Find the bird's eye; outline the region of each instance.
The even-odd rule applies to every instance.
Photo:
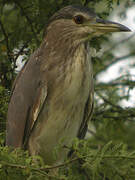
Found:
[[[78,15],[74,17],[73,20],[74,20],[76,24],[82,24],[84,20],[84,17],[80,15]]]

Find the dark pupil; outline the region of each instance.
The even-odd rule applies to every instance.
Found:
[[[82,24],[83,22],[83,17],[81,16],[75,16],[74,18],[76,23],[78,24]]]

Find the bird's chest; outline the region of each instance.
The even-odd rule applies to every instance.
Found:
[[[65,70],[65,76],[62,82],[63,83],[61,83],[55,86],[57,87],[54,94],[50,100],[50,107],[53,107],[50,109],[50,113],[52,117],[52,121],[53,123],[55,118],[56,125],[55,129],[59,129],[58,135],[62,130],[63,129],[65,129],[64,134],[67,137],[71,136],[71,137],[67,139],[70,141],[72,136],[72,138],[76,136],[79,128],[84,117],[84,113],[86,106],[87,101],[93,84],[92,83],[92,68],[91,64],[90,57],[89,55],[84,56],[84,55],[85,54],[78,50],[74,56],[73,61],[68,63]]]
[[[54,90],[50,96],[49,103],[49,110],[53,120],[52,120],[54,123],[54,119],[58,122],[60,122],[56,124],[60,124],[59,127],[68,127],[67,124],[69,125],[72,130],[71,126],[73,126],[74,135],[75,134],[76,134],[84,116],[84,112],[87,101],[90,94],[91,89],[93,85],[92,82],[93,81],[92,74],[92,67],[90,58],[89,51],[87,52],[83,44],[82,47],[78,48],[76,52],[74,54],[72,58],[67,61],[66,67],[62,76],[58,76],[62,78],[60,80],[58,77],[54,84]],[[60,70],[59,68],[59,72],[62,72],[61,68]]]
[[[64,86],[63,84],[64,90],[64,98],[65,102],[68,101],[68,103],[74,102],[74,103],[76,102],[77,104],[82,102],[82,103],[86,101],[89,95],[92,78],[92,68],[90,59],[89,55],[84,56],[84,54],[82,54],[82,52],[77,51],[77,54],[74,55],[74,61],[70,63],[71,64],[67,66],[66,71],[66,75],[64,81]]]
[[[50,71],[49,78],[50,76],[49,85],[48,92],[49,92],[48,96],[49,103],[54,104],[54,106],[60,108],[61,106],[65,108],[70,106],[74,106],[79,103],[86,103],[87,100],[89,95],[92,84],[92,67],[89,48],[83,44],[81,44],[72,55],[66,59],[62,59],[64,60],[53,68],[53,71]]]
[[[72,64],[72,66],[71,71],[65,79],[65,86],[67,87],[67,91],[66,94],[68,97],[69,98],[74,99],[78,97],[79,98],[83,97],[84,99],[88,94],[90,86],[90,68],[88,62],[83,62],[86,63],[85,65],[80,63],[76,63],[78,62]]]

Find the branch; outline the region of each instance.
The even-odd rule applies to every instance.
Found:
[[[84,4],[82,5],[87,6],[90,1],[91,0],[85,0]]]
[[[43,174],[41,175],[47,176],[53,178],[54,178],[54,176],[51,175],[44,171],[43,170],[42,168],[35,168],[31,166],[29,167],[24,165],[16,164],[8,163],[4,161],[0,161],[1,165],[9,167],[22,169],[26,169],[30,168],[31,170],[36,171],[40,173],[40,175]],[[55,178],[56,178],[57,177],[55,177]]]
[[[19,56],[23,53],[24,49],[28,46],[28,41],[25,43],[24,44],[17,54],[15,58],[15,62],[17,60]]]
[[[102,72],[103,71],[104,71],[110,67],[111,66],[117,63],[118,62],[123,61],[123,60],[133,56],[135,56],[135,51],[132,52],[126,55],[112,59],[112,60],[110,63],[108,59],[108,62],[103,66],[105,67],[103,67],[94,74],[94,77],[98,74]]]
[[[1,29],[5,38],[6,45],[7,49],[7,54],[10,61],[12,62],[12,58],[10,49],[9,44],[9,39],[3,24],[0,18],[0,23]]]
[[[35,31],[31,20],[27,14],[24,9],[19,2],[20,1],[15,0],[15,2],[20,9],[22,13],[25,17],[31,28],[31,30],[33,33],[37,42],[38,45],[39,43],[39,39],[38,41],[37,35]]]
[[[95,139],[105,142],[104,138],[100,136],[98,136],[95,132],[90,129],[88,129],[87,132],[95,137]],[[97,144],[97,146],[98,146],[98,145]]]
[[[71,163],[80,159],[81,158],[73,158],[75,159],[70,159],[72,160],[65,162],[67,163],[63,163],[59,165],[53,166],[42,168],[37,168],[30,166],[30,169],[36,171],[41,171],[39,172],[44,171],[45,171],[58,168],[65,166]],[[28,166],[17,164],[9,163],[4,161],[0,161],[0,164],[6,166],[15,168],[26,169],[28,168]]]
[[[35,168],[31,166],[30,165],[31,170],[40,171],[45,171],[47,170],[59,168],[67,165],[72,163],[73,162],[80,160],[83,160],[83,158],[87,158],[87,157],[91,158],[96,157],[96,158],[109,159],[124,159],[135,160],[135,156],[119,155],[103,155],[105,156],[101,155],[95,155],[97,156],[91,155],[84,155],[86,156],[82,156],[80,159],[79,157],[72,159],[71,160],[66,162],[67,163],[63,163],[59,165],[53,166],[42,168]],[[27,169],[28,167],[28,166],[17,164],[9,163],[4,161],[0,161],[1,165],[3,165],[11,167],[23,169]]]
[[[124,44],[122,43],[126,42],[131,39],[135,36],[135,31],[132,35],[124,39],[123,39],[120,41],[114,44],[109,48],[107,50],[106,49],[104,53],[106,54],[107,52],[113,50],[118,46],[121,44]]]
[[[95,90],[97,90],[102,87],[107,87],[120,86],[126,86],[135,87],[135,81],[127,80],[122,80],[121,82],[117,82],[107,83],[99,83],[95,86]]]
[[[114,107],[119,109],[120,110],[124,109],[123,108],[119,106],[114,104],[108,100],[103,96],[99,93],[96,94],[104,100],[104,102],[105,102],[110,105]]]

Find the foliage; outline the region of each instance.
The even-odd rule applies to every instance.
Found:
[[[9,93],[7,90],[8,89],[6,89],[2,86],[0,86],[0,133],[3,132],[3,131],[5,128],[6,123],[5,122],[7,110],[8,105]]]
[[[92,145],[92,140],[81,140],[75,139],[72,148],[74,151],[72,158],[68,159],[64,163],[54,166],[45,166],[41,158],[37,156],[30,157],[27,152],[25,152],[19,149],[12,151],[7,147],[3,146],[0,147],[0,180],[10,179],[39,180],[49,180],[51,177],[51,180],[79,180],[77,179],[84,180],[90,179],[99,180],[105,179],[122,180],[124,179],[129,180],[135,178],[134,167],[135,169],[135,151],[129,152],[126,145],[119,143],[114,145],[111,141],[103,146],[96,148]]]
[[[126,108],[122,106],[122,101],[130,99],[130,91],[135,87],[135,82],[129,71],[125,74],[120,73],[119,77],[107,83],[101,82],[98,81],[99,76],[115,64],[122,61],[135,56],[135,51],[132,39],[134,38],[134,33],[129,37],[115,43],[109,39],[109,36],[104,36],[97,39],[92,39],[91,44],[98,52],[104,47],[104,52],[99,54],[101,56],[93,56],[95,88],[95,108],[93,118],[93,122],[90,123],[87,135],[88,140],[75,140],[72,148],[75,150],[72,159],[67,159],[63,164],[56,167],[49,167],[45,165],[40,157],[30,157],[27,152],[20,150],[16,150],[12,151],[3,145],[4,143],[7,107],[12,84],[18,70],[16,70],[18,57],[22,56],[22,61],[26,61],[29,59],[29,55],[40,45],[46,25],[50,16],[60,8],[70,4],[82,4],[95,9],[99,17],[107,18],[111,12],[118,8],[120,9],[118,15],[125,19],[127,9],[132,7],[135,1],[121,0],[56,0],[58,1],[52,0],[30,0],[28,1],[24,0],[20,1],[16,0],[0,0],[0,132],[2,132],[0,139],[1,144],[0,149],[0,180],[25,179],[30,180],[43,179],[82,180],[135,180],[135,174],[134,168],[135,160],[135,145],[134,141],[135,131],[135,107],[130,107]],[[128,53],[118,57],[114,54],[114,50],[124,43],[125,41],[127,44]],[[58,169],[54,174],[52,170]],[[132,69],[135,65],[132,62]]]

